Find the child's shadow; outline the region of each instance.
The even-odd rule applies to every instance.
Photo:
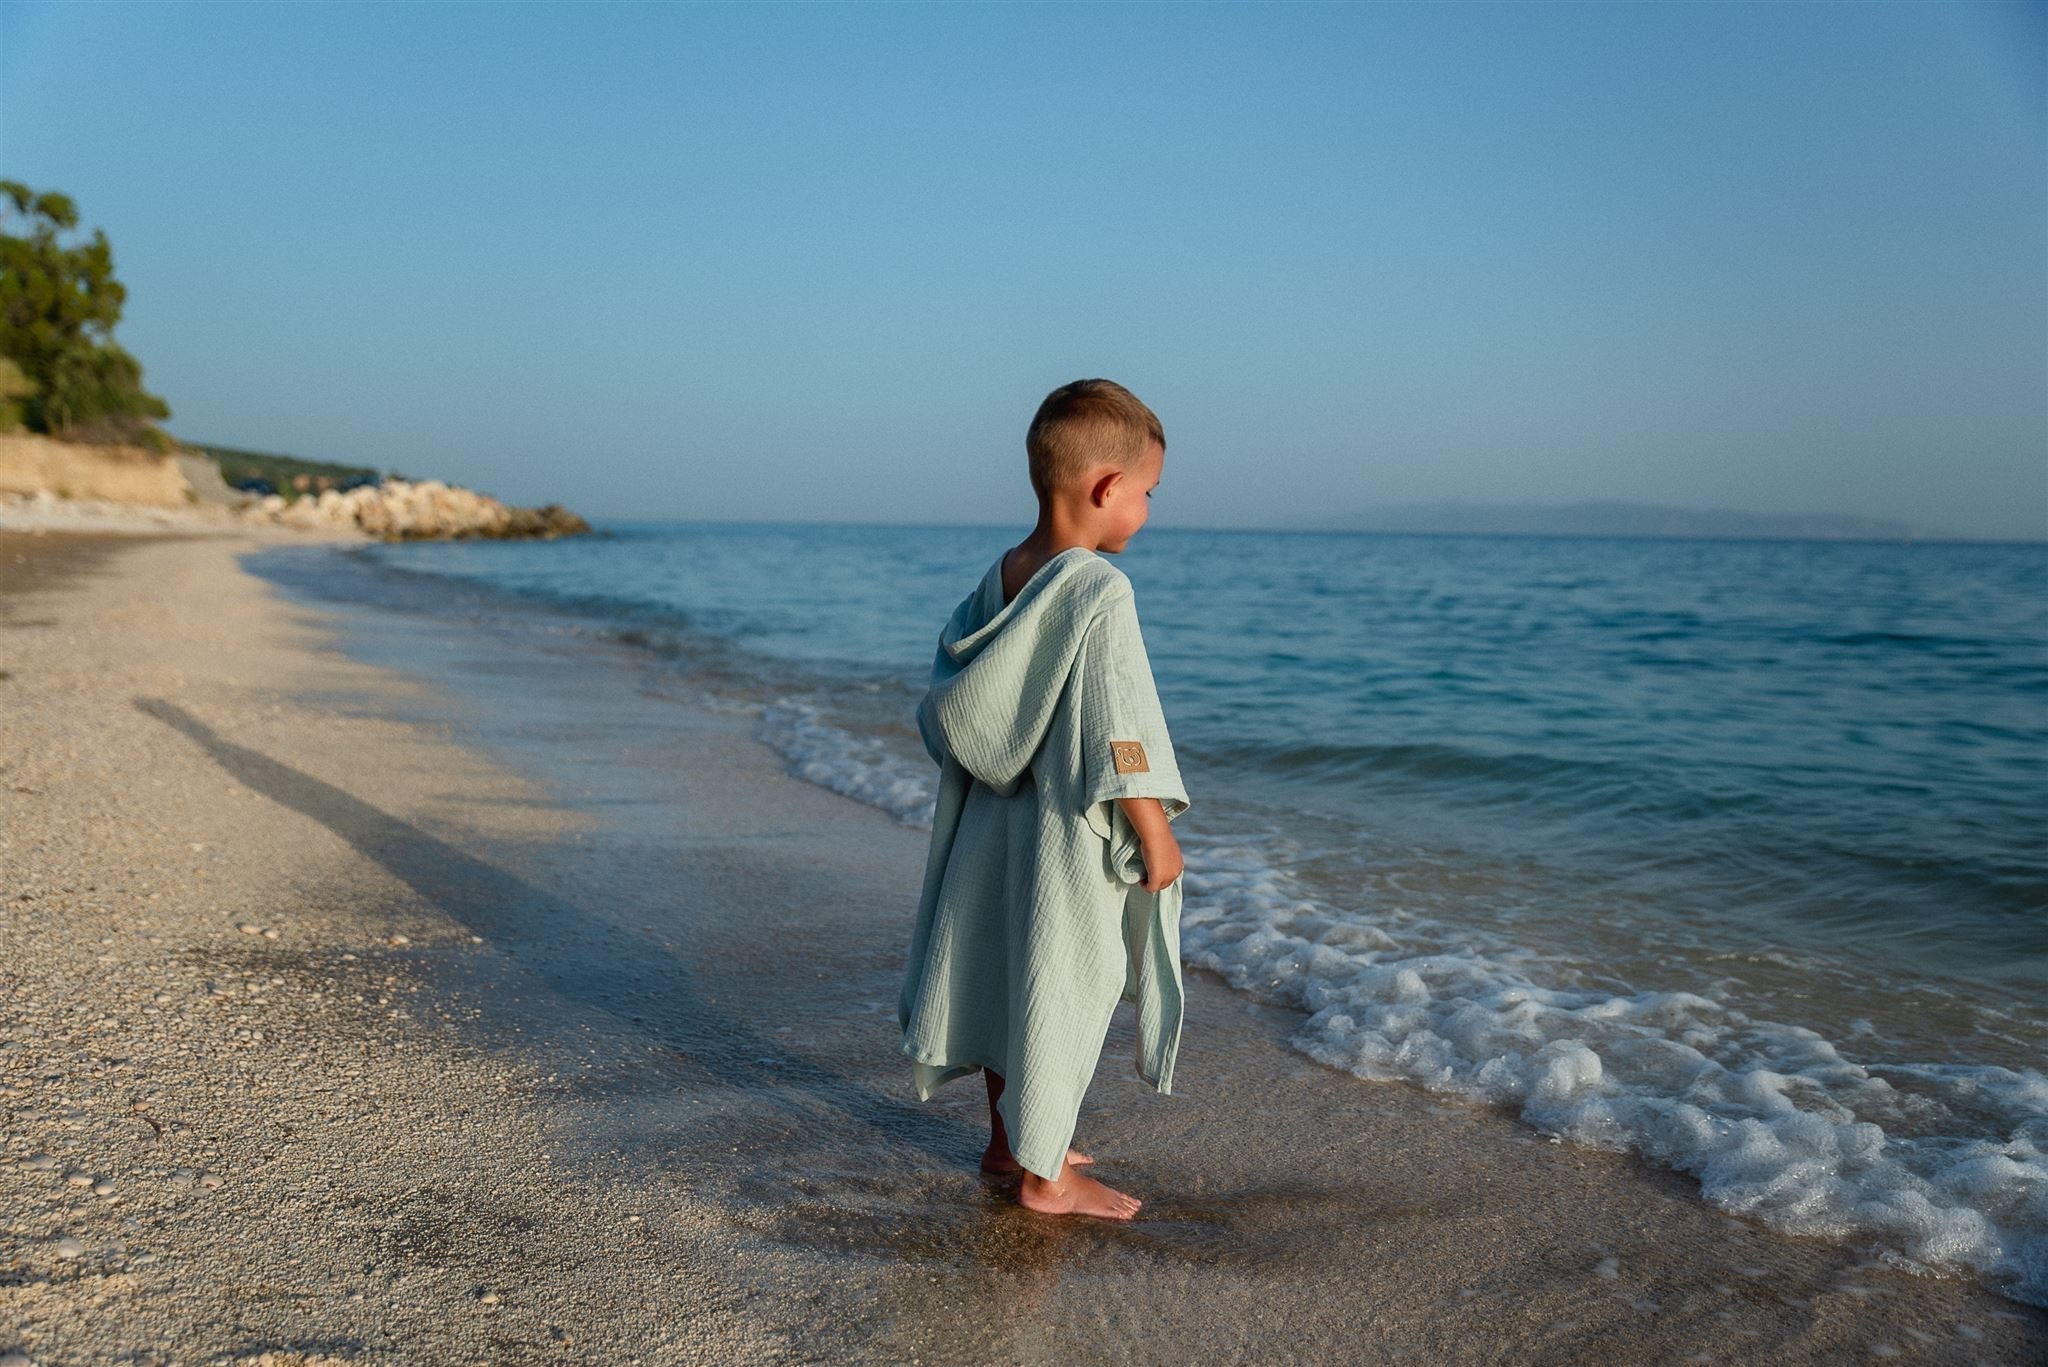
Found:
[[[679,957],[610,921],[384,812],[344,790],[225,737],[172,702],[137,696],[134,706],[191,738],[231,776],[255,792],[321,823],[474,934],[485,937],[565,1001],[603,1013],[659,1048],[682,1056],[713,1079],[809,1117],[822,1107],[951,1167],[981,1148],[983,1136],[940,1112],[886,1096],[789,1049],[716,1008]]]

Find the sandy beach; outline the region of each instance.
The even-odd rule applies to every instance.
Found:
[[[0,534],[0,1363],[1033,1362],[1834,1362],[2033,1363],[2048,1357],[2048,1315],[1960,1279],[1915,1275],[1846,1245],[1789,1238],[1710,1209],[1692,1181],[1628,1157],[1556,1144],[1502,1114],[1320,1067],[1287,1044],[1301,1020],[1193,971],[1174,1096],[1159,1097],[1133,1073],[1129,1008],[1119,1013],[1077,1136],[1104,1178],[1146,1201],[1131,1225],[1033,1216],[975,1170],[986,1114],[978,1081],[920,1105],[898,1051],[894,1007],[926,835],[787,773],[744,710],[691,695],[622,645],[506,634],[453,613],[322,603],[250,572],[240,560],[288,544],[313,567],[335,551],[287,533],[226,526],[177,534]]]

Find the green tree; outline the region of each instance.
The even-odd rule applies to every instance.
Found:
[[[17,431],[23,426],[22,402],[37,392],[36,386],[30,382],[18,364],[0,355],[0,433]]]
[[[78,214],[71,198],[53,191],[38,193],[18,182],[0,180],[0,356],[17,364],[28,388],[11,399],[27,428],[58,436],[93,441],[133,441],[153,434],[152,420],[169,417],[169,406],[143,388],[141,364],[112,339],[127,293],[115,276],[111,250],[104,232],[96,228],[88,241],[67,243],[60,236],[77,230]]]

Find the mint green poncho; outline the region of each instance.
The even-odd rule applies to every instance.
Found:
[[[1117,1002],[1130,1000],[1138,1010],[1137,1071],[1161,1093],[1169,1093],[1183,1012],[1179,943],[1182,879],[1155,894],[1143,890],[1139,838],[1115,800],[1153,796],[1171,821],[1189,807],[1158,699],[1127,576],[1094,551],[1073,546],[1050,558],[1005,606],[1000,557],[942,630],[929,689],[916,714],[921,736],[940,773],[932,836],[898,1012],[920,1099],[948,1080],[990,1067],[1006,1080],[998,1106],[1019,1163],[1048,1180],[1058,1177]]]

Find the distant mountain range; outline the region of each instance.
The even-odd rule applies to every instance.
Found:
[[[1381,506],[1331,518],[1324,524],[1329,530],[1440,533],[1632,537],[1926,540],[1964,539],[1944,531],[1885,520],[1829,514],[1769,515],[1722,509],[1690,509],[1622,502],[1595,501],[1559,505],[1462,503],[1456,502]]]

